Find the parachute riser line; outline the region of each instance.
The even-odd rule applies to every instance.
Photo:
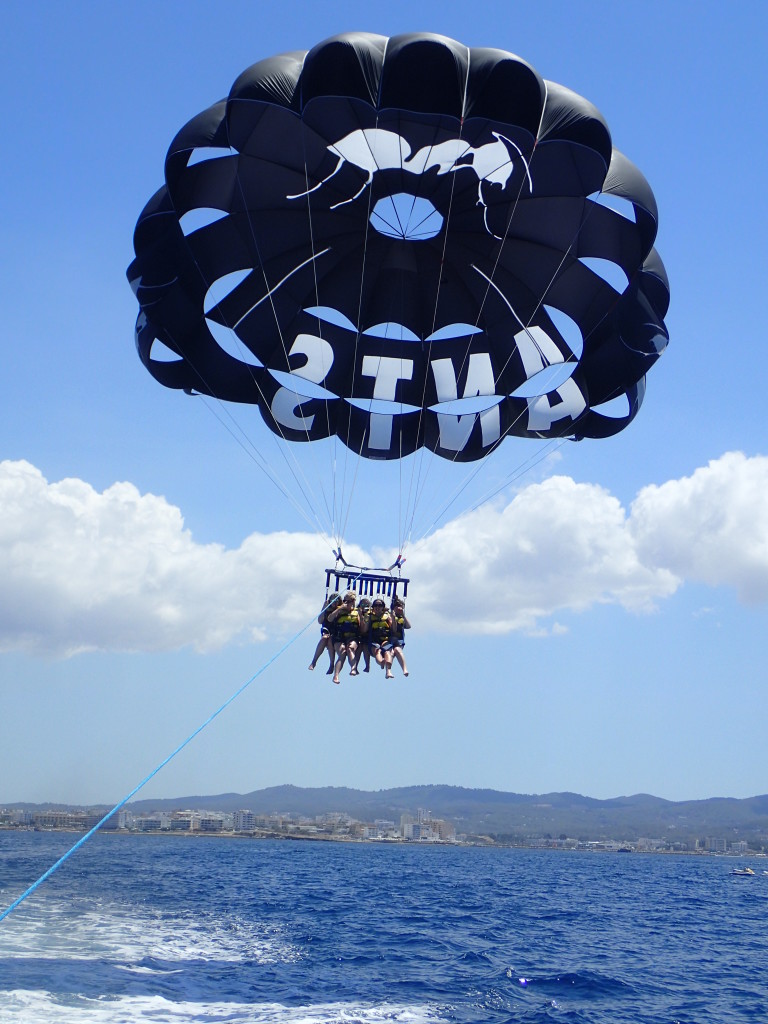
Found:
[[[336,549],[331,549],[337,564],[341,562],[346,569],[346,567],[368,571],[386,573],[390,573],[395,569],[400,570],[404,564],[406,560],[403,556],[402,552],[400,552],[394,562],[389,567],[377,567],[359,566],[348,563],[344,557],[340,546]]]

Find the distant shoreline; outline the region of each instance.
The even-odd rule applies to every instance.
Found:
[[[702,850],[637,849],[624,844],[619,848],[601,846],[598,840],[596,845],[563,848],[532,843],[499,842],[490,837],[480,837],[457,841],[422,841],[399,838],[387,839],[337,835],[316,835],[240,832],[229,831],[207,832],[176,830],[156,830],[98,829],[98,833],[106,836],[129,837],[196,839],[214,840],[221,839],[292,842],[321,842],[405,847],[432,848],[516,849],[540,852],[603,854],[622,854],[719,858],[733,860],[744,859],[768,859],[768,855],[762,852],[726,853]],[[88,830],[65,828],[36,828],[25,826],[0,825],[0,833],[49,834],[84,836]]]

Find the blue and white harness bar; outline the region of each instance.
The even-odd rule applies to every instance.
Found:
[[[384,568],[374,568],[352,565],[345,560],[340,549],[333,551],[338,563],[334,569],[326,569],[326,602],[331,591],[354,590],[361,597],[381,596],[389,599],[390,605],[397,596],[406,597],[410,580],[399,575],[404,560],[401,554],[391,566]],[[397,577],[392,574],[395,569],[398,573]],[[341,561],[342,567],[338,567]]]

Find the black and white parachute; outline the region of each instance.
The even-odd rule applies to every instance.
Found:
[[[667,344],[668,282],[654,247],[658,213],[652,191],[638,169],[613,147],[608,127],[594,105],[564,87],[542,79],[526,61],[501,50],[473,48],[427,32],[392,38],[354,32],[326,40],[308,52],[284,54],[258,62],[237,79],[228,97],[191,120],[176,136],[166,156],[165,183],[140,214],[128,277],[141,306],[136,331],[139,356],[156,379],[167,386],[257,405],[268,427],[291,442],[337,435],[350,448],[368,458],[397,459],[425,446],[443,457],[465,461],[483,458],[506,437],[609,437],[632,421],[643,399],[646,374]]]

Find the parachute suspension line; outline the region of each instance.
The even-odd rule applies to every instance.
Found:
[[[524,180],[520,184],[490,276],[473,264],[472,268],[487,281],[486,289],[476,322],[477,327],[485,304],[492,289],[497,293],[535,346],[539,347],[530,331],[530,324],[546,298],[576,242],[580,230],[593,211],[588,209],[585,217],[574,234],[566,251],[562,255],[552,276],[543,291],[527,323],[522,320],[503,291],[493,280],[500,261],[504,245],[508,238],[514,216],[520,202]],[[483,468],[485,458],[467,476],[420,538],[429,534],[460,495]],[[532,457],[523,461],[506,479],[505,483],[486,497],[482,498],[472,509],[479,507],[505,487],[521,477],[527,470],[520,471],[528,462],[532,463],[529,470],[548,456],[546,452],[532,462]],[[522,416],[522,411],[498,439],[486,458],[492,455]],[[499,369],[494,381],[495,386],[515,353],[516,345],[511,350],[504,365]],[[541,120],[530,163],[532,164],[540,130]],[[558,448],[565,442],[566,437],[559,442]],[[451,461],[455,462],[458,455],[458,451]]]
[[[352,449],[350,442],[352,423],[352,411],[355,407],[349,404],[349,415],[344,442],[342,483],[340,499],[340,519],[346,526],[352,509],[354,489],[362,453],[366,438],[366,431],[364,431],[360,446],[357,451],[353,474],[353,479],[348,498],[346,494],[347,472]],[[355,325],[356,329],[352,365],[352,378],[350,386],[350,394],[354,394],[357,366],[357,357],[361,333],[361,324],[370,224],[372,190],[368,188],[367,201],[368,215],[366,219],[358,296],[358,308]],[[373,153],[369,146],[369,150],[373,160]],[[378,125],[378,111],[376,122]]]
[[[475,504],[469,507],[468,511],[473,511],[494,497],[506,487],[522,478],[538,465],[557,452],[567,443],[571,440],[570,435],[559,435],[561,436],[549,438],[543,446],[535,453],[518,463],[508,474],[504,482],[481,496]]]
[[[3,920],[31,895],[60,867],[133,797],[194,739],[225,710],[259,677],[287,651],[315,622],[314,616],[304,626],[273,655],[202,723],[191,733],[140,782],[106,814],[57,861],[4,910],[0,911],[0,922]]]
[[[402,555],[404,544],[404,534],[405,522],[403,516],[403,452],[402,431],[399,438],[398,466],[398,507],[399,511],[398,520],[398,553]]]
[[[561,257],[555,271],[539,299],[537,304],[530,317],[527,324],[523,322],[502,290],[497,286],[493,280],[500,261],[504,245],[508,239],[510,229],[521,198],[524,179],[522,179],[513,206],[508,219],[490,277],[485,274],[476,266],[472,265],[474,270],[487,280],[486,290],[478,314],[476,322],[477,326],[492,287],[502,299],[509,309],[537,350],[541,350],[530,330],[530,324],[543,303],[547,294],[553,285],[578,236],[579,228],[574,235],[566,251]],[[534,160],[541,131],[546,103],[547,88],[545,83],[545,102],[543,106],[530,160],[528,164],[529,186],[531,182],[530,173],[530,167]],[[517,348],[516,344],[510,351],[505,362],[496,375],[494,381],[495,387]],[[496,444],[493,450],[495,451],[503,438],[510,432],[512,428],[520,419],[521,412],[510,425]],[[465,482],[461,489],[460,494],[479,471],[479,467]],[[449,506],[445,507],[438,518],[442,518]],[[517,471],[513,471],[514,479],[518,479]],[[545,456],[541,459],[537,459],[534,465],[538,464]],[[542,352],[542,360],[545,361],[545,357]]]
[[[235,177],[245,213],[252,242],[258,258],[266,290],[265,295],[253,306],[247,312],[235,326],[227,325],[228,329],[237,337],[235,329],[242,320],[258,305],[268,298],[269,303],[286,362],[286,367],[290,366],[283,333],[274,302],[273,294],[283,281],[271,287],[267,277],[255,228],[244,190],[240,174],[239,159],[236,165]],[[283,460],[291,472],[304,500],[316,516],[314,508],[317,503],[313,489],[295,455],[278,420],[273,415],[273,420],[277,426],[283,445],[276,444]],[[310,261],[314,267],[315,262],[326,250],[316,253],[313,248],[310,260],[299,266],[303,266]],[[268,404],[263,392],[253,374],[254,383],[265,406]],[[299,474],[303,480],[311,498],[310,500],[299,480]],[[309,431],[305,425],[306,440],[309,441]],[[294,394],[298,400],[300,396],[294,387]],[[330,524],[332,533],[332,520]]]
[[[594,212],[594,206],[591,202],[586,209],[586,213],[581,220],[566,250],[562,255],[558,264],[554,271],[529,319],[528,324],[524,328],[530,338],[529,329],[530,325],[555,282],[566,260],[570,254],[583,227],[588,221]],[[548,96],[548,87],[545,79],[544,83],[545,93],[545,100],[542,111],[534,145],[534,153],[539,140]],[[613,399],[622,393],[622,389],[618,386],[611,395]],[[595,324],[589,334],[583,336],[582,341],[586,342],[587,338],[597,329],[598,324]],[[512,354],[499,372],[500,377]],[[520,320],[515,312],[516,319]],[[577,363],[579,357],[575,357]]]
[[[270,288],[255,228],[243,187],[238,162],[235,176],[243,207],[246,213],[248,226],[254,248],[258,257],[262,275],[267,291],[260,301],[268,298],[275,325],[284,354],[286,366],[290,367],[289,358],[284,336],[275,305],[273,295],[275,288]],[[287,465],[288,454],[304,482],[312,499],[312,504],[316,501],[313,489],[295,455],[278,420],[273,415],[273,420],[278,427],[280,436],[285,443],[286,452],[282,453]],[[262,401],[267,405],[263,392],[254,379]],[[322,253],[317,253],[313,251],[311,259],[313,264]],[[308,427],[304,426],[304,430],[307,443],[310,439]],[[299,483],[303,498],[308,501],[307,496]],[[294,394],[297,399],[301,398],[294,386]],[[294,479],[299,480],[294,472]]]
[[[496,271],[504,245],[507,241],[512,222],[520,201],[524,180],[521,179],[519,189],[504,231],[491,275],[492,278]],[[548,97],[548,88],[546,80],[543,81],[545,94],[538,125],[531,154],[531,158],[527,165],[529,183],[529,187],[532,193],[532,178],[530,172],[531,165],[535,157],[541,133]],[[489,293],[488,288],[479,309],[476,323],[477,327]],[[538,309],[543,298],[539,303]]]
[[[506,488],[523,477],[567,442],[568,437],[550,438],[542,450],[522,461],[510,472],[501,484],[485,494],[473,504],[462,510],[458,515],[461,516],[477,510]],[[487,455],[486,460],[479,461],[475,469],[456,490],[435,516],[431,523],[416,539],[416,543],[426,538],[434,531],[449,509],[460,496],[471,482],[484,468],[483,463],[491,457]],[[553,451],[545,450],[554,446]],[[499,441],[494,451],[498,450]]]
[[[508,307],[513,313],[518,322],[533,343],[536,344],[529,330],[531,320],[541,305],[544,297],[551,286],[558,273],[566,257],[563,256],[554,276],[545,290],[544,295],[539,301],[529,321],[529,325],[524,325],[499,287],[494,285],[493,278],[497,271],[504,247],[508,239],[513,220],[519,205],[522,193],[525,178],[521,178],[520,184],[501,239],[491,272],[490,278],[473,266],[473,269],[478,270],[487,281],[487,287],[481,303],[475,323],[475,326],[479,326],[479,321],[490,293],[490,289],[492,284],[505,301]],[[545,101],[543,105],[530,159],[527,163],[526,167],[529,184],[529,188],[532,194],[532,179],[530,169],[535,157],[546,107],[547,87],[545,81]],[[511,351],[509,356],[502,369],[497,376],[494,384],[498,383],[498,379],[512,356],[517,346],[515,346]],[[576,236],[570,245],[572,246]]]
[[[348,498],[346,496],[346,486],[347,472],[352,450],[350,442],[352,423],[352,410],[355,406],[350,406],[349,420],[344,441],[343,469],[342,478],[340,519],[344,524],[342,536],[351,513],[356,483],[364,446],[369,435],[368,431],[364,430],[359,448],[355,452],[354,472]],[[367,214],[364,233],[361,265],[355,340],[352,368],[352,377],[350,393],[354,394],[357,366],[357,356],[362,328],[363,301],[366,278],[366,269],[370,232],[370,221],[372,210],[373,189],[368,189],[366,198],[367,206]],[[367,136],[363,133],[363,137],[373,162],[379,170],[378,163]],[[376,128],[379,123],[379,111],[377,106],[375,122]],[[371,416],[373,399],[371,399],[368,411]],[[339,537],[339,549],[342,541]]]
[[[550,438],[544,448],[543,454],[538,453],[522,460],[509,472],[502,484],[484,496],[474,505],[464,510],[461,514],[476,510],[505,488],[522,477],[551,454],[547,449],[556,444],[555,451],[559,450],[571,437],[570,426],[566,425],[559,436]],[[448,510],[475,477],[490,465],[491,461],[505,439],[512,431],[526,411],[522,409],[504,431],[484,458],[477,461],[476,465],[454,491],[436,515],[430,526],[421,533],[416,540],[421,540],[429,535]],[[519,323],[520,319],[511,305],[507,301],[508,307]],[[506,302],[506,296],[499,292]]]
[[[362,324],[361,323],[366,272],[366,267],[372,207],[372,189],[368,189],[366,197],[367,213],[363,241],[363,250],[360,273],[360,282],[358,294],[358,307],[355,325],[356,330],[353,360],[353,367],[350,394],[354,394],[358,350]],[[343,506],[345,500],[346,484],[346,476],[350,449],[349,445],[352,421],[352,411],[355,407],[350,405],[349,420],[344,441],[344,469],[342,477],[342,488],[341,501]],[[379,101],[381,97],[382,76],[379,76],[375,119],[374,124],[377,130],[379,122]],[[346,513],[342,512],[340,517],[346,525],[352,508],[353,487],[347,503]],[[364,130],[362,130],[362,137],[369,151],[374,165],[380,170]],[[356,479],[366,435],[363,430],[363,439],[357,457],[354,479]],[[389,38],[387,38],[382,57],[382,69],[384,64],[389,43]]]
[[[563,255],[550,281],[547,285],[537,306],[534,310],[531,316],[531,321],[544,301],[546,295],[554,283],[561,269],[563,264],[573,248],[579,233],[594,212],[595,205],[591,203],[571,241],[566,251]],[[583,336],[584,343],[599,326],[599,322],[594,325],[589,333]],[[621,393],[621,388],[617,388],[614,393],[613,397]]]
[[[550,280],[544,290],[526,325],[521,324],[531,340],[536,342],[531,336],[529,330],[531,322],[540,308],[559,274],[565,261],[571,252],[583,225],[593,212],[591,208],[587,211],[587,215],[576,230],[567,249],[563,254]],[[548,97],[548,88],[546,80],[544,80],[545,97],[535,138],[529,168],[535,157],[537,148],[540,138]],[[522,190],[522,182],[506,227],[503,241],[506,242],[511,222],[517,208]],[[502,242],[491,277],[495,274],[503,246]],[[481,308],[481,313],[490,292],[487,288]],[[514,313],[517,320],[521,322],[518,316]]]
[[[492,287],[496,291],[532,342],[539,348],[530,332],[530,324],[543,303],[561,270],[577,239],[581,225],[572,238],[567,250],[562,256],[554,273],[545,288],[527,324],[523,322],[507,297],[493,280],[522,193],[522,181],[506,226],[490,277],[473,264],[472,268],[487,281],[486,291],[476,321],[476,327]],[[568,436],[562,436],[558,439],[551,438],[542,452],[538,452],[519,463],[507,476],[502,484],[484,495],[473,505],[464,510],[460,515],[476,510],[503,490],[524,476],[553,453],[548,450],[555,444],[555,452],[568,440]],[[427,528],[420,534],[418,541],[428,537],[450,508],[475,477],[482,471],[524,413],[522,410],[496,442],[486,458],[478,461],[477,465],[454,492]],[[513,347],[504,365],[499,371],[494,382],[496,384],[515,351]],[[534,146],[534,157],[543,118],[543,112]],[[587,210],[587,218],[593,211]]]
[[[566,250],[563,254],[550,280],[547,284],[540,298],[529,319],[529,325],[544,302],[547,296],[558,276],[566,260],[569,256],[581,231],[592,215],[594,211],[594,204],[590,204],[586,211]]]
[[[308,509],[315,524],[312,528],[325,539],[328,532],[319,519],[314,509],[313,503],[308,498],[303,485],[274,433],[270,431],[277,451],[285,464],[295,483]],[[220,407],[225,410],[227,417],[236,427],[238,432],[246,439],[248,448],[253,453],[258,453],[258,448],[246,431],[220,399],[213,394],[213,389],[209,387],[212,396]],[[272,471],[260,456],[255,458],[251,455],[255,462],[282,493],[287,495],[295,508],[299,509],[299,505],[295,497],[290,495],[276,480]],[[205,375],[199,371],[192,361],[185,357],[200,378],[207,384]],[[263,392],[257,380],[254,377],[253,382],[260,396],[264,400]],[[219,416],[215,417],[223,424],[230,434],[234,436],[233,431],[228,429]],[[301,513],[306,522],[312,524],[306,513]],[[200,397],[208,397],[201,393]],[[227,328],[234,333],[233,328]],[[207,406],[212,412],[212,406]]]
[[[422,480],[423,455],[419,465],[419,471],[408,533],[407,543],[409,543],[413,532],[416,512],[423,492],[426,488],[427,479],[432,466],[432,460],[428,462],[426,471]],[[512,219],[519,203],[525,179],[521,179],[514,205],[506,226],[504,236],[501,240],[494,264],[494,272],[498,264],[504,243],[508,234]],[[443,262],[445,257],[450,218],[453,204],[455,181],[455,175],[452,184],[448,214],[446,218],[446,229],[443,247]],[[465,78],[461,125],[459,136],[461,138],[466,107],[468,80],[468,74]],[[432,334],[435,328],[439,298],[439,292],[442,282],[442,274],[438,284],[433,320]],[[469,358],[470,345],[468,343],[459,371],[460,376]],[[481,467],[477,467],[468,477],[461,491],[479,471]],[[478,326],[485,300],[484,298],[477,315],[475,326]],[[426,379],[422,400],[422,411],[426,392]],[[458,456],[458,449],[451,460],[454,464]],[[530,185],[530,174],[527,164],[526,169]],[[470,52],[467,47],[468,58]],[[486,289],[486,299],[488,293]]]
[[[302,129],[301,133],[307,206],[308,227],[311,251],[313,256],[312,265],[316,306],[321,306],[319,283],[317,271],[315,239],[311,203],[312,188],[310,190],[306,145],[306,125],[302,115],[301,120]],[[325,489],[321,481],[321,490],[331,525],[331,529],[337,546],[341,544],[341,537],[337,529],[336,458],[336,445],[329,439],[329,463],[331,487],[330,508]],[[330,423],[330,400],[326,395],[323,399],[326,427],[326,436],[330,439],[332,435]],[[321,354],[324,384],[329,369],[325,365],[325,349],[321,347]],[[319,337],[323,338],[323,323],[318,316],[317,325]]]
[[[504,489],[528,474],[535,467],[555,453],[570,440],[569,436],[562,436],[549,439],[543,449],[520,464],[508,475],[503,483],[483,495],[472,505],[467,507],[461,514],[473,512],[492,499]]]
[[[594,212],[594,208],[590,205],[573,235],[567,248],[561,257],[555,270],[540,297],[526,324],[522,322],[519,316],[501,290],[490,279],[486,278],[502,298],[539,353],[543,362],[551,365],[530,331],[530,325],[558,277],[563,266],[572,251],[580,232]],[[506,368],[515,350],[514,348],[508,356],[506,361],[500,369],[496,378],[495,384]],[[571,350],[571,356],[563,361],[563,365],[573,362],[578,363],[579,357]],[[582,343],[586,341],[593,331],[597,329],[598,324],[595,324],[589,334],[583,336]],[[617,389],[612,398],[621,393],[621,389]],[[481,271],[473,265],[474,269],[483,276]]]
[[[309,514],[292,493],[284,488],[261,457],[250,438],[245,434],[240,425],[231,415],[228,409],[223,409],[236,428],[237,432],[218,414],[212,403],[208,402],[208,396],[200,394],[205,406],[211,414],[233,438],[251,460],[261,469],[283,497],[292,505],[294,509],[305,521],[312,530],[320,535],[325,542],[330,543],[330,537],[317,516]],[[219,406],[223,403],[218,400]],[[242,438],[237,435],[242,434]]]
[[[500,242],[490,277],[486,275],[475,266],[471,265],[487,282],[486,290],[475,321],[475,326],[479,327],[479,323],[491,286],[499,293],[523,329],[529,334],[528,327],[522,323],[506,297],[498,286],[494,284],[492,279],[498,267],[504,245],[507,239],[512,222],[520,201],[524,180],[520,184],[514,203],[505,227],[504,235]],[[464,484],[460,486],[458,493],[462,492],[480,471],[484,460],[480,460],[480,465],[473,470],[469,470],[465,479]],[[487,455],[492,454],[518,421],[519,415],[495,443]],[[466,365],[469,357],[469,343],[459,370],[458,378]],[[458,448],[450,461],[455,464],[459,453]],[[497,384],[502,371],[494,378],[494,390]],[[506,366],[517,345],[507,358]],[[444,514],[448,506],[446,506],[440,516]]]
[[[425,453],[423,445],[418,454],[418,464],[415,460],[412,470],[408,498],[408,515],[404,541],[401,546],[404,551],[411,540],[417,511],[436,457],[432,452],[432,457],[426,460],[426,469],[424,469],[425,461]],[[440,265],[444,264],[447,245],[448,233],[453,206],[456,177],[454,174],[451,184],[451,190],[446,219],[446,228]],[[442,272],[441,274],[435,299],[431,333],[434,334],[437,321],[437,312],[442,282]],[[419,431],[421,426],[426,395],[427,380],[425,376],[419,416]],[[433,341],[428,342],[427,362],[429,363]],[[466,364],[469,348],[466,349],[461,369]],[[463,130],[463,119],[459,135]]]
[[[442,504],[437,506],[437,511],[432,513],[433,517],[431,525],[421,532],[417,539],[421,540],[428,535],[466,488],[480,473],[487,469],[493,456],[499,449],[502,443],[520,419],[522,412],[509,425],[504,432],[494,444],[488,454],[481,459],[477,460],[473,466],[469,468],[464,478],[456,487],[449,497]],[[512,470],[511,476],[515,474],[520,466],[524,466],[531,459],[530,455],[520,463],[518,467]],[[414,523],[411,522],[411,536],[414,529]]]
[[[307,507],[312,513],[316,524],[313,528],[307,517],[302,513],[304,519],[323,539],[327,539],[327,532],[320,522],[295,471],[289,462],[284,448],[279,445],[273,431],[270,431],[275,445],[293,478]],[[210,288],[212,284],[196,256],[193,247],[188,245],[188,252],[207,288]],[[231,411],[227,410],[227,417],[236,425],[238,430],[247,441],[249,446],[254,453],[259,451],[245,430],[236,420]],[[197,375],[207,386],[213,397],[215,397],[215,389],[211,388],[207,381],[205,376],[186,355],[184,357],[190,364]],[[263,391],[247,360],[243,360],[244,364],[249,367],[251,378],[263,402],[267,404]],[[224,325],[234,339],[236,345],[242,352],[242,344],[233,326],[225,322]],[[273,483],[275,482],[272,472],[267,470],[263,459],[259,458],[253,461],[263,470]],[[250,213],[247,214],[254,245],[261,261],[258,244],[250,219]],[[264,274],[267,293],[260,301],[269,296],[274,315],[274,304],[271,298],[272,291]],[[173,336],[169,335],[176,345],[179,352],[184,356],[184,346],[177,343]],[[236,177],[242,198],[244,198],[239,176],[239,165],[235,175]],[[281,493],[286,493],[283,487],[276,484]],[[290,497],[291,502],[297,507],[296,498]],[[215,399],[223,409],[223,402],[217,398]],[[300,471],[297,461],[294,456],[294,463]],[[280,332],[280,327],[275,316],[277,328]],[[230,152],[237,153],[230,145]],[[281,435],[284,441],[286,440],[281,429]],[[305,483],[309,486],[305,477]]]
[[[494,261],[490,277],[479,271],[488,283],[486,287],[486,291],[475,319],[475,327],[479,327],[479,323],[493,282],[492,278],[498,267],[505,244],[508,238],[513,219],[519,205],[525,181],[527,176],[529,183],[529,188],[531,187],[530,166],[530,160],[526,165],[527,175],[522,178],[510,213],[505,226],[504,235],[499,239],[500,243]],[[442,517],[455,499],[483,468],[484,459],[474,470],[469,470],[463,484],[460,485],[458,491],[440,513],[438,519]],[[519,419],[519,415],[495,443],[488,455],[492,454],[496,449]],[[523,329],[528,333],[528,327],[522,323],[509,302],[498,287],[494,285],[495,289],[500,293]],[[470,344],[468,343],[457,377],[461,374],[468,361],[470,349]],[[454,464],[458,457],[459,451],[457,450],[450,461]],[[414,501],[414,517],[411,522],[411,533],[413,531],[416,505]],[[424,486],[426,486],[426,477],[431,467],[431,463],[424,480]],[[494,382],[494,387],[498,382],[498,375]],[[446,227],[446,243],[447,241],[447,225]],[[534,142],[534,150],[537,143]]]
[[[526,412],[522,409],[497,440],[484,458],[477,461],[464,478],[454,490],[450,496],[434,515],[432,522],[419,536],[416,540],[421,540],[428,536],[465,489],[483,470],[487,469],[496,453],[500,448],[502,443]],[[504,483],[487,496],[481,499],[472,509],[479,507],[504,488],[524,475],[547,457],[549,453],[545,450],[556,441],[558,450],[571,435],[562,434],[559,438],[550,438],[546,445],[544,454],[537,457],[532,455],[522,460],[512,469],[505,479]]]
[[[592,210],[588,208],[586,216],[573,236],[567,249],[561,258],[550,280],[543,291],[541,296],[527,323],[524,323],[501,288],[492,280],[497,268],[521,195],[523,185],[522,181],[505,229],[505,233],[490,277],[473,263],[472,268],[487,281],[486,291],[476,325],[492,287],[499,296],[538,350],[538,346],[530,331],[530,324],[543,303],[574,246],[584,222],[591,216]],[[550,453],[545,450],[543,454],[523,460],[507,477],[502,485],[480,499],[476,504],[466,511],[473,511],[482,505],[544,460]],[[483,459],[453,494],[425,532],[421,535],[420,539],[429,534],[460,495],[485,466]],[[522,410],[498,440],[489,454],[489,458],[497,450],[503,439],[507,436],[523,414]],[[497,373],[494,383],[497,383],[513,355],[516,347],[508,355],[507,360]],[[567,437],[563,436],[557,444],[557,450],[565,443]],[[556,440],[551,439],[549,446]]]
[[[486,303],[492,287],[497,292],[534,345],[538,346],[530,331],[530,323],[543,302],[561,269],[578,236],[578,231],[574,236],[566,253],[562,256],[559,264],[552,278],[545,289],[528,323],[524,323],[503,292],[493,280],[501,259],[505,244],[508,240],[513,221],[521,199],[526,177],[531,188],[530,168],[534,158],[543,120],[544,112],[543,109],[530,161],[526,165],[527,174],[521,180],[500,241],[490,276],[473,264],[473,269],[481,275],[487,282],[485,293],[475,321],[475,326],[478,327]],[[523,413],[521,412],[507,428],[483,460],[480,460],[477,466],[469,470],[464,480],[456,489],[434,518],[430,526],[420,535],[420,539],[429,534],[443,517],[451,506],[471,482],[485,467],[485,463],[498,448],[503,440],[511,431]],[[430,462],[422,486],[417,493],[410,525],[409,542],[414,528],[416,506],[426,486],[426,480],[431,466]],[[506,361],[496,375],[494,382],[495,386],[518,346],[514,345]],[[509,484],[521,475],[518,467],[507,478]],[[459,371],[460,375],[467,362],[469,354],[469,344]],[[532,461],[530,457],[521,463],[521,467]],[[458,454],[458,450],[450,461],[455,464]],[[534,465],[545,458],[546,454],[535,460]],[[447,223],[446,225],[446,241],[447,239]],[[481,504],[487,499],[481,499]]]
[[[364,231],[359,293],[358,298],[357,333],[355,339],[355,352],[353,364],[353,389],[357,365],[357,354],[361,331],[369,326],[362,323],[363,302],[366,284],[367,262],[371,225],[371,218],[373,202],[373,190],[368,188],[366,197],[367,205],[367,214]],[[352,508],[356,482],[364,448],[370,437],[370,420],[364,431],[360,446],[356,453],[354,478],[350,490],[344,522],[345,531]],[[398,471],[400,482],[398,489],[398,548],[400,552],[398,559],[402,556],[401,547],[403,518],[402,495],[402,473],[403,435],[399,430],[399,460]],[[345,441],[344,466],[344,493],[346,493],[346,473],[351,446],[349,442],[352,422],[351,414]],[[372,164],[381,172],[382,169],[367,135],[361,127],[361,135],[369,151]],[[379,78],[374,126],[377,130],[380,122],[380,107],[383,76]],[[394,205],[393,210],[403,234],[405,234],[404,212]],[[385,62],[390,39],[386,39],[382,63]],[[368,406],[369,419],[373,412],[373,397]],[[400,158],[401,162],[400,169],[402,174],[404,156],[401,149]],[[411,207],[411,213],[415,206],[417,196],[414,196]]]
[[[504,246],[508,239],[510,229],[521,198],[524,179],[521,179],[520,186],[507,222],[490,277],[486,278],[488,285],[479,310],[476,322],[477,326],[490,292],[490,288],[501,258]],[[502,296],[532,343],[538,347],[530,331],[530,324],[559,273],[578,235],[578,230],[572,239],[567,251],[562,257],[555,272],[539,300],[531,316],[527,325],[523,323],[499,288],[495,286],[497,290]],[[530,172],[530,168],[535,158],[541,133],[548,95],[548,89],[546,81],[544,81],[545,98],[543,103],[530,160],[527,165],[529,182],[529,187],[532,193],[532,178]],[[517,347],[511,350],[507,360],[497,376],[495,384],[508,363]]]
[[[409,492],[409,515],[405,531],[405,538],[400,548],[404,550],[411,541],[416,514],[421,502],[422,496],[425,490],[432,467],[437,457],[432,452],[432,457],[426,463],[426,467],[424,471],[424,459],[423,452],[419,452],[421,457],[415,487],[413,491],[413,471],[411,475],[411,488]],[[413,494],[413,503],[410,503],[411,494]]]
[[[529,330],[531,322],[545,300],[547,294],[553,285],[575,244],[582,226],[594,211],[590,208],[572,238],[566,251],[562,256],[550,280],[547,284],[527,324],[523,322],[507,297],[492,279],[501,255],[502,243],[490,278],[473,263],[472,268],[488,282],[480,313],[492,288],[495,290],[537,349],[539,347]],[[503,484],[481,497],[477,503],[466,509],[461,514],[476,510],[503,490],[529,472],[552,453],[546,450],[556,442],[555,452],[569,439],[569,435],[563,434],[559,439],[551,438],[543,452],[522,461],[507,475]],[[486,458],[479,461],[477,466],[456,490],[430,525],[419,537],[420,540],[429,535],[451,506],[474,478],[479,474],[524,413],[523,409],[496,442]],[[505,230],[504,242],[505,242],[519,201],[522,188],[522,182]],[[494,383],[496,384],[515,351],[513,348],[506,361],[497,374]]]
[[[261,455],[253,440],[227,407],[222,400],[216,397],[205,376],[186,354],[184,357],[197,375],[211,391],[211,395],[233,425],[235,430],[228,426],[223,418],[216,414],[212,405],[208,401],[203,402],[209,411],[216,418],[281,494],[285,496],[315,533],[327,541],[327,532],[314,512],[311,504],[307,499],[298,480],[273,434],[273,440],[288,469],[292,474],[307,507],[312,514],[311,518],[292,494],[279,482],[270,466]],[[179,344],[169,332],[169,338],[176,346],[179,352],[183,354],[184,346]],[[210,397],[199,391],[198,396],[204,399]],[[255,385],[262,395],[261,388],[254,379]],[[241,435],[242,441],[237,435]]]
[[[411,470],[404,525],[404,537],[399,547],[402,553],[410,540],[417,509],[434,457],[427,462],[427,468],[422,477],[425,458],[424,446],[422,445],[415,457]],[[432,337],[435,333],[442,281],[442,269],[445,263],[449,230],[452,215],[457,177],[454,173],[452,177],[448,208],[446,214],[439,275],[436,289],[426,361],[429,365],[433,343]],[[467,98],[469,62],[468,58],[462,102],[462,113],[458,135],[459,141],[463,139],[464,118]],[[418,418],[417,437],[421,434],[427,385],[427,376],[425,373]],[[467,53],[469,59],[469,47]]]
[[[584,225],[592,215],[593,209],[589,208],[575,231],[567,248],[562,254],[552,275],[542,292],[535,307],[531,313],[527,324],[523,322],[505,295],[492,280],[498,266],[504,242],[506,242],[513,218],[518,205],[522,189],[522,182],[507,224],[502,245],[499,250],[490,278],[473,265],[474,269],[484,277],[488,283],[481,307],[481,314],[492,286],[500,295],[531,342],[540,354],[543,362],[549,363],[530,330],[531,323],[544,302],[548,294],[558,277],[564,264],[570,255]],[[496,384],[503,373],[517,349],[516,345],[510,352],[504,364],[499,370],[494,382]],[[543,110],[531,160],[531,164],[534,159],[543,117]],[[578,361],[578,357],[572,352],[573,360],[569,357],[565,362]]]
[[[355,462],[354,475],[350,491],[349,501],[346,512],[341,531],[341,537],[345,534],[348,521],[352,506],[352,498],[355,488],[359,467],[361,462],[362,454],[361,454],[367,438],[367,430],[364,430],[359,450],[357,454],[357,458]],[[341,543],[339,540],[338,550],[341,551]]]
[[[398,558],[402,557],[404,540],[404,530],[408,515],[408,503],[410,495],[404,508],[403,499],[403,431],[400,429],[398,441],[398,471],[397,530]],[[414,188],[411,198],[411,205],[408,211],[404,210],[405,203],[401,214],[401,207],[394,207],[394,211],[403,236],[405,236],[407,225],[412,223],[413,215],[419,195],[421,182],[421,176],[419,176],[419,185]],[[422,411],[420,407],[416,434],[417,442],[421,427]],[[400,123],[398,123],[398,134],[404,138]],[[401,357],[400,377],[403,378],[403,361]],[[401,150],[401,174],[404,168]],[[420,457],[414,454],[414,460]],[[430,153],[434,143],[430,147]],[[425,165],[429,164],[427,159]]]

